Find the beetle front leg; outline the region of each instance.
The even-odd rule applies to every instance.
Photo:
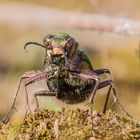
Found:
[[[1,122],[5,121],[12,110],[15,109],[16,111],[15,105],[17,96],[18,96],[19,91],[21,84],[22,80],[28,78],[24,75],[20,77],[16,91],[13,101],[12,105],[11,106],[4,116],[0,121]]]
[[[92,120],[93,110],[93,105],[94,99],[96,92],[97,88],[98,90],[99,83],[99,79],[97,79],[99,78],[95,79],[95,85],[93,89],[92,93],[89,100],[90,106],[90,111],[91,123],[93,119]]]
[[[94,96],[95,98],[96,90],[98,89],[100,82],[99,78],[97,77],[98,76],[93,73],[88,72],[84,72],[77,75],[78,76],[81,78],[84,78],[88,80],[89,79],[95,81],[95,84],[93,88],[91,89],[90,90],[91,94],[89,100],[90,108],[89,112],[90,110],[90,114],[91,122],[92,122],[93,108]],[[76,73],[72,73],[70,74],[75,74],[76,76]]]
[[[7,112],[4,116],[0,121],[1,122],[5,121],[6,119],[9,115],[12,110],[15,109],[15,105],[16,101],[18,95],[22,80],[27,79],[29,79],[29,77],[32,77],[36,75],[36,72],[32,71],[31,71],[24,73],[19,79],[19,80],[16,91],[12,104]],[[26,87],[26,83],[25,85],[26,97],[26,102],[28,107],[26,108],[29,108],[28,96]]]
[[[110,70],[105,68],[100,68],[102,69],[96,69],[92,71],[98,76],[104,74],[108,74],[109,75],[111,80],[113,79],[112,74]]]

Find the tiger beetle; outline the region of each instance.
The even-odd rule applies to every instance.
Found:
[[[19,79],[19,81],[14,99],[12,105],[9,110],[2,119],[3,122],[7,117],[11,110],[15,109],[16,98],[17,98],[22,80],[24,81],[24,84],[26,96],[26,106],[27,104],[26,113],[30,110],[28,95],[27,86],[40,80],[46,79],[47,90],[41,90],[34,93],[34,96],[36,100],[36,108],[39,108],[39,102],[37,96],[54,96],[58,99],[68,104],[72,104],[82,102],[88,98],[90,107],[90,115],[92,120],[94,98],[97,90],[108,86],[109,87],[105,101],[103,109],[103,113],[106,113],[107,107],[108,102],[111,90],[114,96],[114,100],[111,106],[116,103],[129,117],[133,117],[123,108],[118,99],[117,94],[112,78],[110,70],[105,68],[97,69],[93,68],[89,59],[85,52],[78,49],[78,42],[72,37],[68,34],[64,33],[59,33],[57,34],[49,34],[44,37],[43,41],[43,45],[39,43],[35,42],[27,42],[24,47],[25,51],[28,45],[36,45],[41,47],[45,49],[46,53],[44,61],[44,69],[41,71],[32,71],[24,73]],[[105,74],[108,76],[108,79],[102,78],[98,76]]]

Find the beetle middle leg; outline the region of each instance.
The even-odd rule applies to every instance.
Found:
[[[36,102],[36,109],[40,108],[39,107],[39,102],[37,97],[40,96],[56,96],[56,94],[57,93],[46,90],[41,90],[36,92],[35,91],[34,95]]]

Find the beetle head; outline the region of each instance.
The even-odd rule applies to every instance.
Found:
[[[78,44],[75,40],[74,38],[73,38],[69,35],[65,33],[60,33],[58,34],[49,34],[46,36],[45,36],[43,41],[44,43],[44,45],[47,49],[47,53],[48,59],[49,59],[51,63],[60,63],[60,61],[64,59],[66,60],[67,59],[71,59],[69,58],[73,57],[77,50]]]

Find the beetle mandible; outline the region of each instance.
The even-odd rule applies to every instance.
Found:
[[[29,111],[30,109],[28,98],[27,86],[37,81],[44,79],[46,79],[47,85],[49,90],[38,91],[38,92],[33,94],[36,99],[36,107],[39,108],[39,103],[37,97],[40,96],[54,96],[58,99],[68,104],[72,104],[76,103],[81,102],[89,98],[90,110],[90,115],[92,116],[94,98],[97,90],[105,87],[109,86],[105,103],[103,110],[103,114],[104,113],[106,112],[108,100],[110,95],[111,91],[113,91],[114,98],[114,102],[112,104],[113,106],[116,102],[122,110],[129,116],[132,117],[122,106],[119,101],[117,95],[115,87],[112,79],[111,72],[107,69],[101,68],[103,69],[94,69],[91,64],[87,55],[82,51],[78,49],[78,42],[72,37],[68,34],[64,33],[60,33],[56,34],[49,34],[45,36],[43,40],[44,44],[43,45],[39,43],[35,42],[27,42],[24,47],[25,51],[28,45],[36,45],[46,49],[46,53],[44,61],[44,69],[41,71],[33,71],[24,73],[19,79],[19,81],[14,99],[13,103],[9,110],[5,115],[2,120],[4,120],[15,106],[16,99],[19,91],[22,80],[24,80],[24,85],[26,93],[26,99],[27,107],[26,111]],[[98,76],[103,74],[107,74],[109,77],[108,81],[102,78],[103,79],[98,78],[100,77]]]

